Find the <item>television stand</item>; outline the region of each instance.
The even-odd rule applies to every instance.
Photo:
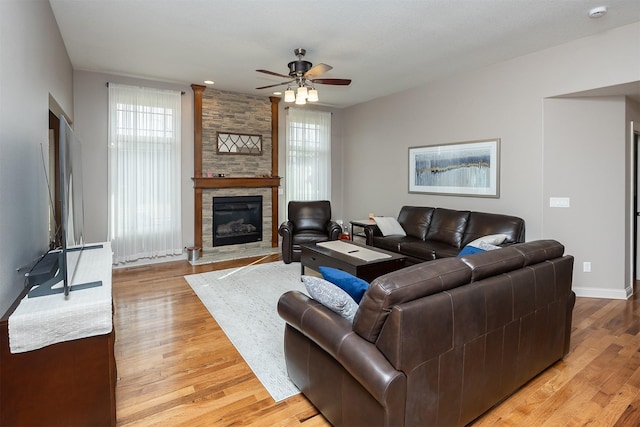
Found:
[[[112,318],[111,246],[105,242],[104,248],[89,257],[80,259],[78,274],[81,281],[101,281],[103,286],[84,290],[75,298],[66,300],[59,295],[51,295],[32,299],[26,298],[26,288],[0,320],[0,407],[0,425],[61,426],[116,426],[116,365],[114,351],[115,334]],[[26,311],[27,317],[34,317],[33,335],[65,337],[32,348],[22,345],[20,351],[11,351],[15,344],[14,314]],[[108,321],[104,328],[90,332],[82,331],[76,325],[87,326],[98,318],[103,318]],[[9,323],[12,323],[10,339]]]

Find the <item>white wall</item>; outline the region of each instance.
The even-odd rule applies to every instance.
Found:
[[[63,110],[69,117],[73,117],[72,67],[48,1],[42,0],[22,1],[1,0],[0,5],[0,192],[2,199],[0,206],[0,235],[2,239],[0,262],[0,314],[4,313],[23,288],[23,272],[17,273],[16,269],[29,263],[48,249],[48,215],[49,207],[48,194],[40,146],[48,153],[48,138],[50,98],[54,108]]]
[[[108,232],[107,212],[108,208],[107,140],[108,136],[108,91],[107,82],[176,90],[185,92],[182,98],[182,224],[183,246],[193,245],[194,223],[194,196],[192,176],[194,168],[193,143],[194,137],[193,114],[193,91],[190,86],[138,79],[108,74],[75,70],[74,75],[74,100],[76,111],[74,126],[76,134],[83,144],[83,158],[85,222],[85,234],[87,242],[98,242],[107,240]]]
[[[419,88],[345,109],[344,152],[344,214],[351,219],[366,217],[368,212],[384,215],[396,215],[402,205],[410,204],[513,214],[526,219],[528,239],[557,238],[571,250],[583,244],[581,235],[588,231],[593,239],[581,251],[587,257],[616,294],[625,292],[626,284],[621,277],[624,262],[611,262],[615,256],[625,257],[624,199],[617,195],[614,199],[620,222],[607,221],[607,228],[594,228],[593,222],[577,214],[558,223],[543,221],[546,194],[556,194],[556,182],[551,180],[545,188],[546,150],[550,149],[545,138],[545,98],[625,83],[640,81],[640,22],[509,61],[448,78]],[[444,196],[408,193],[408,147],[501,137],[501,193],[499,199]],[[625,188],[624,171],[625,165],[624,109],[621,118],[618,114],[608,115],[606,127],[621,129],[613,144],[615,155],[601,156],[598,150],[587,152],[590,164],[599,161],[605,173],[599,185],[604,188]],[[579,165],[581,156],[563,162],[563,171],[579,184],[585,169]],[[610,233],[621,238],[614,253],[600,260],[599,241],[608,241]],[[595,285],[581,276],[574,276],[574,287],[584,289]],[[568,194],[581,194],[581,189],[572,187],[562,189]],[[584,208],[589,209],[601,203],[595,196]],[[562,236],[555,232],[564,226]],[[603,153],[611,148],[602,147]]]

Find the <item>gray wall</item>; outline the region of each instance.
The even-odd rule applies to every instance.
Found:
[[[0,143],[0,192],[2,199],[0,206],[0,234],[3,239],[0,260],[0,313],[4,313],[23,288],[23,272],[18,273],[16,269],[29,263],[47,250],[49,241],[48,226],[49,200],[41,152],[41,143],[44,148],[45,156],[48,151],[48,117],[50,108],[73,118],[72,67],[48,1],[40,0],[27,1],[19,0],[15,1],[1,0],[0,5]]]
[[[585,296],[625,298],[632,293],[631,281],[625,280],[625,195],[625,154],[626,150],[625,125],[625,97],[612,97],[568,99],[548,99],[544,101],[544,129],[545,143],[543,181],[543,236],[550,236],[564,243],[568,251],[576,257],[574,268],[574,290]],[[570,208],[549,208],[549,197],[570,197]],[[584,262],[590,262],[592,271],[588,273],[583,272]]]
[[[624,273],[629,255],[625,242],[630,231],[626,222],[628,174],[625,98],[580,101],[577,111],[563,110],[576,117],[571,125],[572,129],[590,122],[599,135],[590,137],[587,150],[581,148],[577,138],[589,133],[581,131],[567,139],[556,133],[567,132],[566,128],[546,129],[547,120],[558,103],[544,102],[547,98],[632,82],[640,81],[640,58],[638,50],[640,22],[509,61],[448,78],[420,88],[345,109],[344,148],[344,213],[349,219],[366,217],[368,212],[396,216],[401,205],[410,204],[505,213],[523,217],[527,224],[527,239],[555,238],[565,244],[568,253],[575,254],[574,289],[581,295],[626,297],[631,281]],[[496,199],[413,194],[408,194],[408,147],[501,137],[501,197]],[[549,210],[547,197],[551,196],[571,197],[572,207],[565,211]],[[586,198],[585,182],[597,184],[598,190]],[[606,221],[606,226],[597,228],[591,210],[599,214],[599,221]],[[592,261],[592,273],[582,273],[582,267],[584,261]],[[598,164],[601,176],[595,180],[591,166]]]

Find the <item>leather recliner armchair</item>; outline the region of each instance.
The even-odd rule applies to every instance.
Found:
[[[281,224],[279,228],[279,233],[282,237],[282,259],[287,265],[293,261],[300,262],[301,250],[300,245],[306,243],[312,243],[338,239],[342,231],[341,226],[331,219],[331,206],[329,201],[291,201],[288,205],[288,220]]]

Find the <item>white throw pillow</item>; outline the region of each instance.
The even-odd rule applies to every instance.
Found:
[[[349,294],[334,284],[322,278],[303,275],[302,279],[307,290],[312,298],[343,317],[352,322],[358,308],[358,305]]]
[[[491,245],[499,245],[503,243],[507,239],[507,235],[503,234],[495,234],[493,235],[487,235],[479,238],[469,243],[468,245],[476,247],[480,247],[481,242],[487,243]]]
[[[391,217],[374,217],[374,219],[383,236],[397,235],[398,236],[406,236],[406,233],[402,227],[395,218]]]
[[[489,251],[493,250],[500,249],[503,247],[495,245],[485,242],[486,241],[481,241],[479,244],[479,248],[485,251]]]

